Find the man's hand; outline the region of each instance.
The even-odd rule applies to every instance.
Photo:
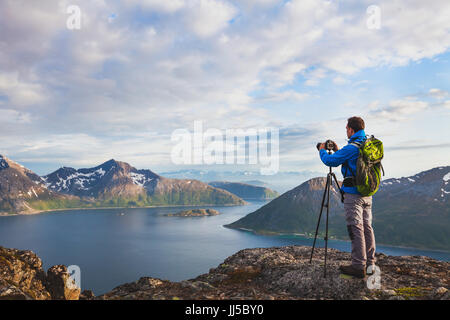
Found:
[[[333,140],[334,148],[333,146],[333,151],[336,152],[339,150],[338,146]]]
[[[335,152],[339,150],[338,146],[337,145],[334,141],[330,141],[333,143],[333,149],[331,149]],[[325,149],[325,147],[326,143],[320,143],[322,144],[318,144],[318,149],[319,151],[323,149]]]

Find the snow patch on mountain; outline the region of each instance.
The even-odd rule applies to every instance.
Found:
[[[57,191],[66,190],[72,185],[77,185],[77,189],[86,190],[90,189],[89,185],[91,181],[97,180],[103,177],[106,173],[103,167],[91,172],[83,173],[78,171],[70,175],[65,178],[60,177],[58,173],[57,176],[59,180],[55,184],[47,183],[46,184],[47,187],[51,187],[53,189],[57,188]]]
[[[144,187],[145,184],[152,180],[152,178],[147,179],[145,175],[143,174],[138,173],[134,172],[130,172],[130,176],[132,179],[134,184],[138,185],[139,186]]]
[[[445,175],[444,174],[443,181],[446,182],[450,180],[450,172],[448,173]]]

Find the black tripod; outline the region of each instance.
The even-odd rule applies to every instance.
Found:
[[[329,167],[329,172],[327,176],[327,180],[323,195],[320,212],[315,233],[314,241],[311,253],[310,262],[311,264],[313,255],[317,237],[319,227],[322,213],[324,207],[328,208],[327,209],[326,214],[326,234],[324,238],[325,242],[325,255],[324,274],[324,278],[326,278],[326,272],[327,252],[328,230],[329,206],[330,208],[330,189],[332,185],[332,180],[333,178],[343,198],[343,195],[338,182],[336,176],[332,171],[332,167]],[[326,205],[325,202],[325,197],[326,199]],[[331,153],[331,151],[328,152]]]

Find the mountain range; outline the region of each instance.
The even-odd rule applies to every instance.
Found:
[[[167,178],[148,170],[139,170],[126,163],[112,159],[96,167],[79,169],[64,167],[42,177],[12,160],[0,155],[0,214],[18,213],[23,214],[56,209],[110,207],[139,207],[161,205],[243,205],[247,203],[241,198],[269,198],[277,195],[272,190],[247,184],[219,181],[207,183],[194,179],[181,179]],[[379,190],[373,199],[373,222],[377,243],[441,250],[450,250],[450,183],[450,165],[425,171],[409,177],[387,179],[381,183]],[[254,212],[226,226],[231,228],[246,229],[254,232],[275,234],[286,233],[313,236],[318,216],[326,178],[313,178],[277,197]],[[330,194],[331,198],[329,228],[330,238],[348,239],[344,216],[344,211],[338,190],[333,186]],[[320,232],[323,234],[324,219]]]
[[[291,189],[300,183],[321,175],[323,173],[306,170],[300,171],[280,171],[272,175],[263,175],[258,171],[247,170],[245,171],[230,171],[208,170],[187,169],[183,170],[171,171],[160,173],[166,177],[189,179],[196,179],[204,182],[219,181],[229,181],[240,182],[255,185],[264,186],[281,193],[283,193]]]
[[[50,174],[41,177],[6,157],[0,155],[0,212],[15,213],[32,213],[37,211],[69,208],[114,207],[168,205],[242,205],[246,202],[237,196],[225,190],[214,187],[197,180],[165,178],[149,170],[139,170],[126,163],[112,159],[94,168],[75,169],[68,167],[63,167]]]
[[[275,198],[279,196],[278,192],[272,190],[266,187],[261,186],[257,186],[245,183],[238,182],[216,181],[207,183],[214,187],[226,190],[244,199],[263,200],[271,199]]]
[[[425,171],[409,177],[387,179],[381,183],[379,191],[373,196],[373,226],[377,243],[384,244],[443,250],[450,250],[450,184],[450,165]],[[314,178],[281,195],[257,210],[226,226],[232,228],[244,229],[259,233],[276,233],[302,234],[308,236],[314,236],[315,229],[320,209],[321,201],[327,178]],[[331,190],[329,229],[330,237],[341,239],[348,239],[345,221],[345,215],[339,192],[334,186]],[[323,212],[320,232],[323,238],[325,220]]]
[[[34,212],[39,203],[46,203],[50,206],[57,207],[69,207],[80,205],[80,199],[74,196],[61,194],[48,189],[41,177],[17,163],[1,155],[0,156],[0,212],[16,213],[23,212]]]

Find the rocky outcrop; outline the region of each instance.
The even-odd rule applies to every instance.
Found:
[[[45,281],[46,277],[45,273],[42,269],[42,260],[30,251],[24,251],[13,249],[7,249],[0,246],[0,299],[20,299],[27,300],[32,299],[43,300],[50,299],[50,295],[45,286]]]
[[[448,289],[450,285],[450,263],[435,260],[421,256],[396,257],[377,254],[380,270],[380,289],[368,289],[367,282],[375,278],[358,279],[341,275],[338,266],[350,262],[350,254],[329,248],[327,263],[327,278],[323,277],[324,248],[316,249],[312,263],[309,263],[310,247],[300,246],[289,246],[287,247],[244,249],[227,258],[222,264],[197,278],[179,282],[174,282],[148,277],[142,278],[135,282],[122,285],[95,299],[266,299],[361,299],[365,300],[386,299],[450,299]]]
[[[80,292],[79,288],[75,287],[69,276],[66,266],[52,266],[46,274],[42,268],[42,262],[40,258],[31,251],[4,248],[0,246],[0,300],[47,300],[51,299],[60,300],[78,300]]]
[[[184,210],[176,213],[172,213],[166,214],[166,216],[170,216],[187,217],[209,216],[219,215],[220,213],[219,211],[212,209],[192,209],[190,210]]]
[[[75,285],[75,281],[71,278],[69,274],[66,266],[62,265],[57,265],[50,268],[47,273],[46,286],[52,298],[56,300],[78,300],[79,298],[81,289]]]
[[[224,260],[219,266],[196,278],[179,282],[175,282],[149,277],[141,277],[138,281],[124,284],[103,295],[95,297],[92,291],[86,290],[81,293],[78,288],[74,289],[70,284],[66,268],[62,266],[54,266],[44,273],[41,260],[31,251],[22,251],[0,247],[0,299],[81,299],[85,300],[160,299],[176,300],[181,299],[262,299],[266,300],[283,299],[355,299],[370,300],[389,299],[404,300],[419,299],[450,300],[450,263],[436,260],[422,256],[387,256],[383,254],[377,254],[377,264],[381,272],[363,279],[352,278],[339,273],[339,266],[350,262],[350,254],[329,248],[327,262],[327,277],[324,279],[324,248],[316,248],[311,265],[309,261],[311,247],[303,246],[288,246],[283,247],[244,249]],[[368,289],[368,283],[374,285],[373,289]],[[378,278],[380,287],[376,287]]]

